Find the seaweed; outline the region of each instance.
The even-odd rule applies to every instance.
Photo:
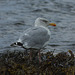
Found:
[[[32,61],[30,61],[30,57],[28,52],[28,54],[23,53],[25,52],[17,51],[13,51],[15,52],[8,51],[5,53],[1,53],[0,56],[1,57],[0,60],[0,75],[75,75],[75,58],[73,52],[70,50],[66,51],[68,52],[61,52],[55,55],[54,56],[54,52],[41,53],[41,56],[42,62],[40,63],[39,64],[38,55],[36,51],[33,51]]]

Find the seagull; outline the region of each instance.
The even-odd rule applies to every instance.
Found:
[[[28,49],[32,48],[33,49],[37,49],[38,50],[39,60],[41,63],[40,50],[42,49],[50,42],[51,34],[50,29],[49,31],[48,26],[56,26],[56,24],[54,23],[49,23],[49,21],[47,19],[39,17],[39,19],[38,17],[35,21],[35,23],[34,27],[29,28],[25,30],[21,36],[19,38],[15,44],[14,42],[14,45],[18,45],[23,47],[24,48]],[[12,43],[11,47],[13,45]],[[31,57],[30,59],[32,59]]]

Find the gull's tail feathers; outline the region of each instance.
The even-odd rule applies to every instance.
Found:
[[[16,42],[14,43],[13,43],[9,46],[22,46],[24,45],[20,42]]]
[[[13,43],[9,46],[17,47],[15,46],[20,46],[25,49],[26,49],[21,42],[14,42],[16,43]]]

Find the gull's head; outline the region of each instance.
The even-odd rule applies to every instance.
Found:
[[[50,23],[47,19],[43,18],[37,18],[35,21],[35,26],[42,26],[46,27],[50,25],[52,26],[56,26],[56,24],[54,23]]]

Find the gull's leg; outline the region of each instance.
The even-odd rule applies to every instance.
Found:
[[[32,61],[32,51],[31,49],[29,54],[30,58],[30,61]]]
[[[41,63],[42,62],[41,58],[40,49],[38,53],[39,63]]]

